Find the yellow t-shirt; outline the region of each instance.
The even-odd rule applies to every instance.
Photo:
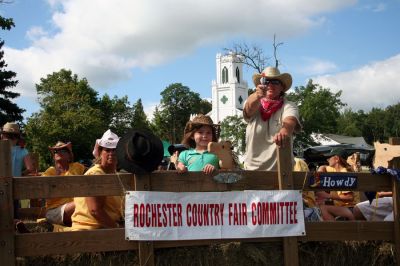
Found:
[[[72,220],[72,231],[91,229],[98,229],[102,227],[100,223],[91,215],[87,205],[85,197],[75,197],[74,200],[75,206],[75,210],[71,218]],[[123,216],[124,206],[124,196],[107,196],[105,200],[103,208],[113,221],[117,222],[120,221]],[[85,175],[104,175],[106,174],[102,169],[99,164],[96,164],[85,173]]]
[[[315,195],[313,191],[303,191],[302,194],[303,201],[306,206],[312,208],[310,207],[315,207],[316,205]],[[293,167],[293,171],[299,171],[308,172],[309,170],[309,168],[306,162],[302,159],[295,157],[295,163]]]
[[[353,195],[353,201],[349,202],[334,200],[334,205],[336,206],[353,207],[358,203],[360,202],[360,193],[355,191],[330,191],[331,195],[336,195],[338,196],[347,194],[352,193]],[[327,172],[337,172],[335,168],[328,166],[326,168]],[[339,171],[342,172],[347,172],[349,171],[345,168],[343,168]]]
[[[51,199],[46,199],[46,210],[56,208],[66,203],[74,201],[73,200],[73,198],[49,198]],[[75,162],[69,164],[69,168],[67,172],[61,174],[62,176],[67,175],[83,175],[85,167],[82,164]],[[44,176],[54,176],[56,175],[56,171],[55,167],[50,167],[41,175]]]

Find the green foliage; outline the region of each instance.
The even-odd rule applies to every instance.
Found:
[[[0,17],[0,26],[2,30],[11,30],[11,28],[15,26],[15,25],[12,18],[5,18],[1,16]]]
[[[333,93],[327,88],[324,88],[317,84],[313,84],[311,79],[306,86],[295,87],[295,92],[287,94],[288,99],[298,104],[301,121],[304,130],[296,136],[294,145],[296,149],[303,148],[308,146],[317,144],[312,140],[311,135],[313,133],[328,133],[337,132],[337,120],[340,115],[340,109],[346,105],[340,100],[341,92]]]
[[[16,98],[21,95],[19,93],[10,91],[10,89],[16,87],[19,81],[15,80],[16,74],[14,71],[6,70],[7,65],[4,59],[4,51],[2,50],[4,43],[4,41],[0,39],[0,126],[4,125],[6,122],[15,121],[22,121],[22,114],[25,110],[20,108],[17,104],[13,103],[11,100]],[[9,30],[15,26],[11,18],[5,18],[0,15],[0,26],[2,30]]]
[[[201,99],[198,93],[192,92],[188,87],[183,85],[180,83],[173,83],[164,90],[161,93],[162,98],[160,102],[160,106],[157,107],[154,113],[154,117],[152,123],[152,128],[160,138],[167,140],[171,143],[180,143],[186,123],[189,119],[191,114],[203,113],[206,114],[211,110],[211,104]]]
[[[358,137],[363,135],[363,132],[365,127],[364,123],[367,116],[366,115],[363,111],[354,112],[353,113],[351,109],[345,109],[343,113],[342,112],[337,121],[338,126],[337,130],[338,134],[349,136]]]
[[[130,126],[133,128],[140,129],[149,130],[150,128],[150,124],[144,111],[143,105],[141,99],[138,99],[136,103],[134,104],[133,109],[133,113]]]
[[[99,107],[99,102],[97,98],[97,92],[90,87],[86,79],[79,80],[77,75],[72,75],[71,71],[62,69],[58,72],[55,72],[45,78],[41,78],[41,82],[36,87],[39,98],[39,103],[42,109],[38,113],[34,113],[28,120],[26,127],[27,136],[30,150],[40,154],[40,163],[42,168],[51,163],[51,158],[48,150],[48,146],[53,145],[59,140],[72,142],[75,160],[87,158],[92,158],[91,152],[92,152],[95,140],[99,138],[108,125],[104,124],[102,112]]]
[[[232,143],[232,145],[239,154],[244,154],[245,150],[245,139],[246,123],[244,122],[242,117],[236,115],[234,116],[229,116],[224,119],[221,123],[221,134],[220,138],[224,140],[230,140]]]
[[[134,112],[134,108],[130,106],[127,96],[120,98],[115,96],[111,99],[106,93],[101,99],[99,103],[100,108],[102,114],[104,125],[109,125],[105,127],[110,129],[119,136],[121,136],[131,127],[132,119]]]

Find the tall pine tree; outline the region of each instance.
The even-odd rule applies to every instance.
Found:
[[[15,79],[16,73],[12,71],[6,70],[7,65],[3,59],[4,55],[4,51],[2,49],[4,42],[1,38],[0,41],[0,126],[4,125],[6,122],[15,121],[21,121],[23,118],[22,114],[25,110],[18,107],[19,106],[10,100],[16,98],[21,95],[8,89],[13,88],[19,83]],[[9,18],[4,18],[0,16],[0,26],[2,30],[10,30],[14,25],[13,20]]]

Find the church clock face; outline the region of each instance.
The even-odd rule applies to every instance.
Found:
[[[223,104],[225,104],[228,100],[229,99],[225,96],[227,95],[222,95],[224,96],[220,99]]]

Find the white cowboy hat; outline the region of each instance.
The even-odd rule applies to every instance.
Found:
[[[103,135],[101,139],[97,139],[95,145],[93,152],[94,157],[96,158],[100,155],[99,154],[98,150],[99,146],[104,148],[115,149],[119,140],[119,137],[109,129],[103,134]]]

